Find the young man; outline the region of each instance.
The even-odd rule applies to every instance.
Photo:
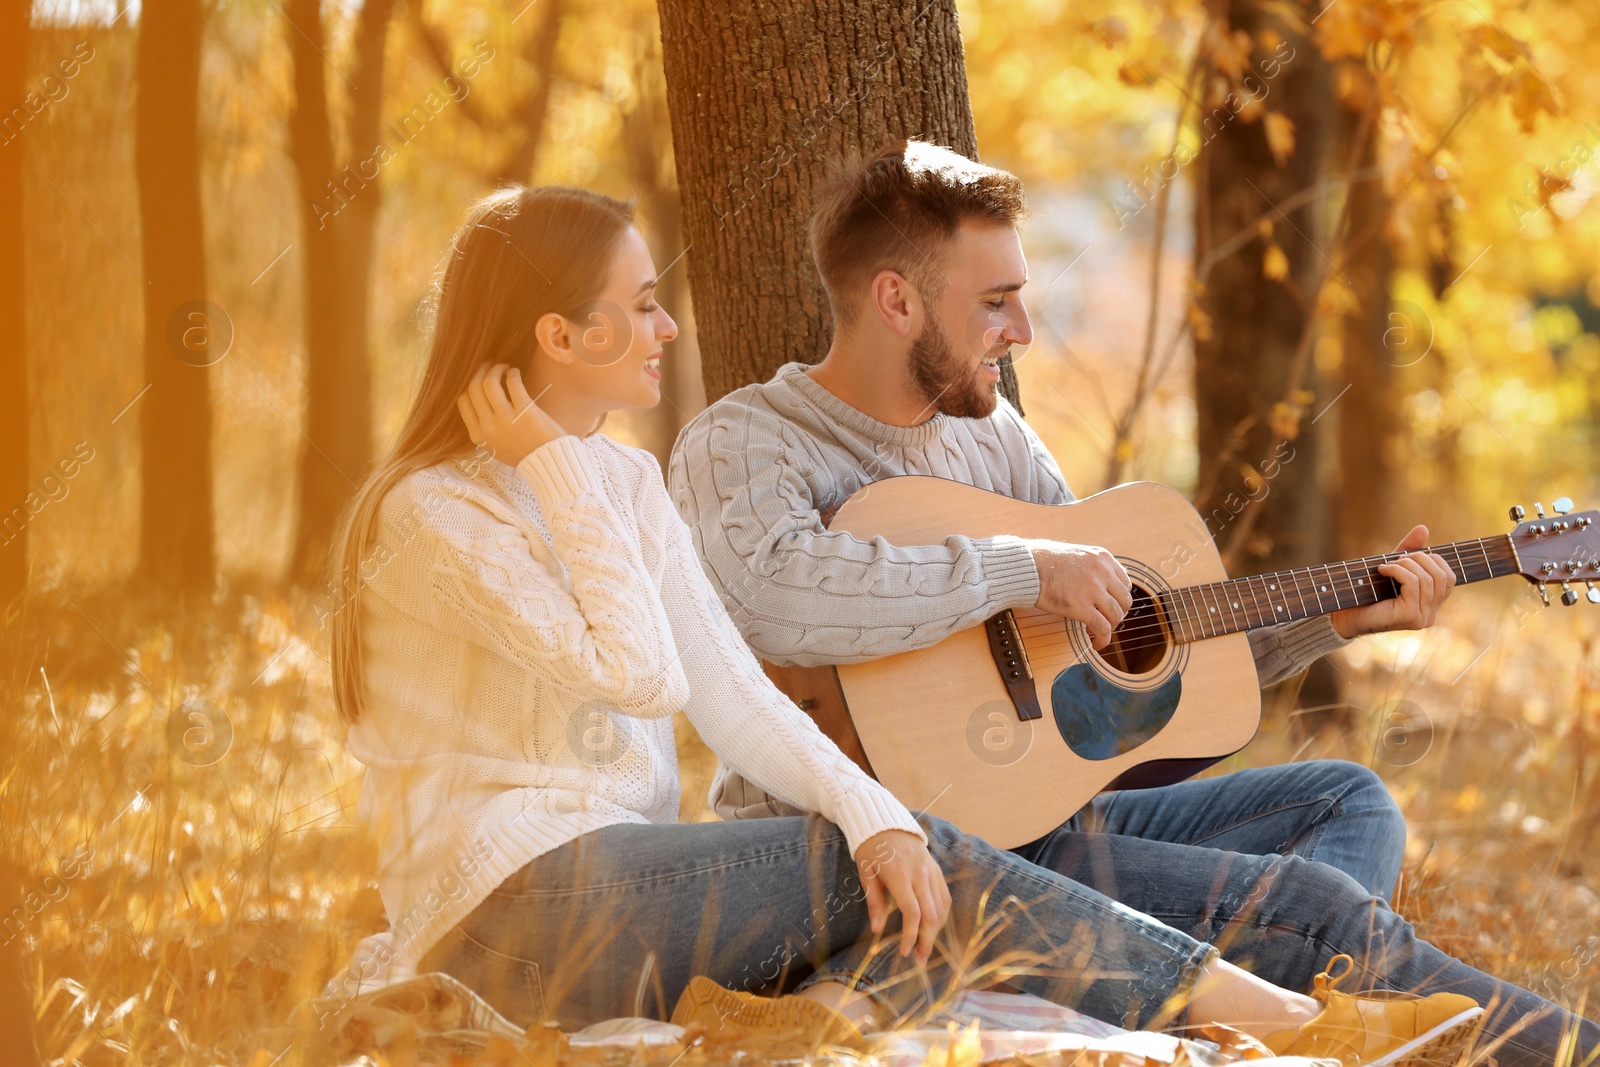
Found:
[[[1099,547],[1013,537],[949,537],[936,546],[898,547],[828,531],[825,520],[861,485],[900,474],[934,474],[1031,502],[1060,505],[1074,499],[1052,456],[997,390],[999,357],[1032,337],[1020,292],[1028,276],[1017,229],[1027,213],[1019,179],[932,145],[902,141],[842,170],[819,194],[811,226],[812,249],[837,328],[823,362],[785,364],[771,381],[731,392],[686,426],[675,445],[668,476],[673,499],[694,533],[707,571],[753,649],[775,664],[853,663],[929,646],[1004,609],[1035,606],[1084,624],[1095,644],[1102,644],[1130,606],[1128,575],[1110,553]],[[1497,1058],[1526,1066],[1550,1062],[1564,1031],[1578,1031],[1579,1058],[1600,1044],[1600,1028],[1452,959],[1416,938],[1409,924],[1386,906],[1403,860],[1405,822],[1381,781],[1369,769],[1337,760],[1249,770],[1161,788],[1103,794],[1055,831],[1013,851],[1220,948],[1226,957],[1285,987],[1304,990],[1338,953],[1354,956],[1363,988],[1464,992],[1490,1009],[1489,1034],[1511,1033]],[[1261,684],[1272,684],[1362,633],[1431,626],[1455,579],[1439,556],[1413,552],[1382,569],[1403,591],[1397,599],[1250,633]],[[797,809],[720,770],[712,800],[725,819],[790,814]],[[1425,544],[1426,528],[1416,527],[1398,546],[1409,553]]]

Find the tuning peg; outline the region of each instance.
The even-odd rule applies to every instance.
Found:
[[[1538,502],[1534,504],[1536,517],[1541,519],[1546,518],[1542,503]]]
[[[1536,588],[1544,606],[1550,606],[1550,601],[1546,583],[1537,583]]]
[[[1514,522],[1521,522],[1526,514],[1525,509],[1519,505],[1513,505],[1509,510],[1510,519]]]
[[[1563,592],[1561,596],[1561,601],[1564,605],[1569,607],[1574,605],[1578,602],[1579,596],[1576,590],[1572,589],[1569,583],[1563,581],[1562,586]]]
[[[1573,503],[1571,498],[1563,496],[1555,500],[1552,505],[1552,508],[1557,515],[1564,515],[1571,511],[1573,507]]]
[[[1600,587],[1597,587],[1593,581],[1586,581],[1587,593],[1587,598],[1590,603],[1600,604]]]

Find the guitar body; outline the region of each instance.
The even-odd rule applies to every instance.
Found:
[[[837,510],[829,529],[905,547],[940,544],[952,534],[976,538],[1011,535],[1104,547],[1120,560],[1133,582],[1133,604],[1103,650],[1092,649],[1082,626],[1034,608],[1006,610],[929,647],[860,664],[816,668],[767,666],[768,674],[846,753],[912,809],[930,812],[999,847],[1014,848],[1052,831],[1104,789],[1161,785],[1181,780],[1246,746],[1260,725],[1260,689],[1247,631],[1375,603],[1400,595],[1399,585],[1381,572],[1394,553],[1229,580],[1203,519],[1178,492],[1152,482],[1129,483],[1064,506],[1039,506],[941,478],[903,475],[863,486]],[[1572,500],[1563,497],[1528,521],[1522,507],[1512,508],[1512,533],[1429,547],[1461,583],[1517,575],[1535,584],[1547,605],[1555,584],[1563,604],[1600,603],[1600,511],[1571,512]]]
[[[806,686],[805,706],[843,747],[911,809],[928,811],[1000,847],[1015,847],[1048,833],[1104,789],[1178,781],[1246,746],[1260,723],[1260,689],[1249,641],[1242,631],[1191,644],[1174,641],[1158,607],[1146,597],[1143,624],[1121,628],[1139,636],[1100,654],[1091,649],[1081,626],[1032,608],[1013,611],[1015,629],[992,635],[984,624],[959,632],[931,647],[835,669],[859,745],[839,725],[843,717],[828,703],[826,669],[813,670],[798,684],[792,668],[768,668],[779,680]],[[829,529],[903,546],[938,544],[951,534],[979,538],[1005,534],[1101,546],[1116,554],[1134,581],[1137,613],[1140,593],[1226,579],[1225,569],[1197,511],[1175,490],[1148,481],[1123,485],[1071,504],[1054,506],[1023,502],[947,479],[910,475],[872,483],[844,502]],[[1024,646],[1039,717],[1029,719],[1005,678],[1008,634]]]

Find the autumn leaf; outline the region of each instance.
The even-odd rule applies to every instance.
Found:
[[[1338,275],[1330,272],[1319,291],[1317,299],[1317,309],[1320,315],[1339,315],[1349,313],[1359,309],[1359,302],[1349,285]]]
[[[1272,431],[1280,440],[1291,441],[1298,437],[1303,408],[1280,401],[1275,403],[1268,421]]]
[[[1129,30],[1127,22],[1123,18],[1116,16],[1109,16],[1094,23],[1095,28],[1100,34],[1107,47],[1116,47],[1126,42],[1129,38]]]
[[[1295,148],[1295,129],[1292,120],[1281,113],[1268,111],[1263,120],[1263,126],[1269,148],[1277,165],[1282,167]]]
[[[1250,36],[1242,30],[1236,30],[1231,35],[1213,27],[1207,34],[1209,57],[1212,67],[1225,75],[1232,83],[1237,83],[1249,65],[1252,42]]]
[[[1130,86],[1141,87],[1151,84],[1150,79],[1131,63],[1124,63],[1118,68],[1117,75],[1120,81]]]
[[[1201,342],[1209,341],[1213,338],[1212,320],[1209,314],[1201,307],[1197,301],[1191,300],[1185,313],[1195,340]]]
[[[1327,5],[1316,25],[1316,39],[1323,58],[1331,62],[1342,58],[1364,58],[1369,42],[1369,37],[1361,16],[1360,5],[1347,1]]]
[[[1511,65],[1524,56],[1525,46],[1506,35],[1498,26],[1488,23],[1480,23],[1470,30],[1467,37],[1469,44],[1482,51],[1487,52],[1506,65]]]
[[[1567,178],[1553,173],[1539,166],[1536,170],[1540,180],[1540,187],[1548,191],[1551,196],[1572,189],[1573,183]]]
[[[1288,276],[1289,268],[1289,262],[1287,256],[1278,244],[1272,243],[1267,248],[1263,258],[1262,270],[1264,277],[1276,281],[1281,281]]]
[[[1554,114],[1562,110],[1547,81],[1535,72],[1524,69],[1513,76],[1510,95],[1511,109],[1525,133],[1533,132],[1539,114]]]
[[[1341,62],[1336,65],[1334,71],[1334,82],[1335,92],[1342,104],[1349,110],[1356,111],[1364,108],[1371,88],[1371,80],[1368,72],[1363,64],[1351,62]]]

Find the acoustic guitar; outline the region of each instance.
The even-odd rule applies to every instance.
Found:
[[[951,534],[979,538],[1006,534],[1102,546],[1115,553],[1133,581],[1133,604],[1105,650],[1093,650],[1083,626],[1035,608],[1009,610],[925,648],[854,665],[814,668],[765,665],[768,673],[843,749],[912,809],[927,811],[1001,847],[1017,847],[1055,828],[1103,789],[1155,786],[1181,780],[1238,751],[1254,737],[1260,721],[1260,689],[1247,631],[1395,597],[1399,586],[1376,570],[1397,553],[1230,580],[1200,513],[1177,491],[1153,482],[1130,483],[1063,506],[1031,504],[946,479],[905,475],[865,485],[840,507],[828,528],[903,546],[938,544]],[[1512,533],[1434,547],[1463,583],[1519,574],[1533,582],[1548,604],[1548,583],[1559,583],[1564,604],[1575,604],[1582,584],[1590,601],[1600,603],[1600,512],[1572,513],[1564,497],[1547,518],[1540,504],[1532,521],[1514,507]]]

